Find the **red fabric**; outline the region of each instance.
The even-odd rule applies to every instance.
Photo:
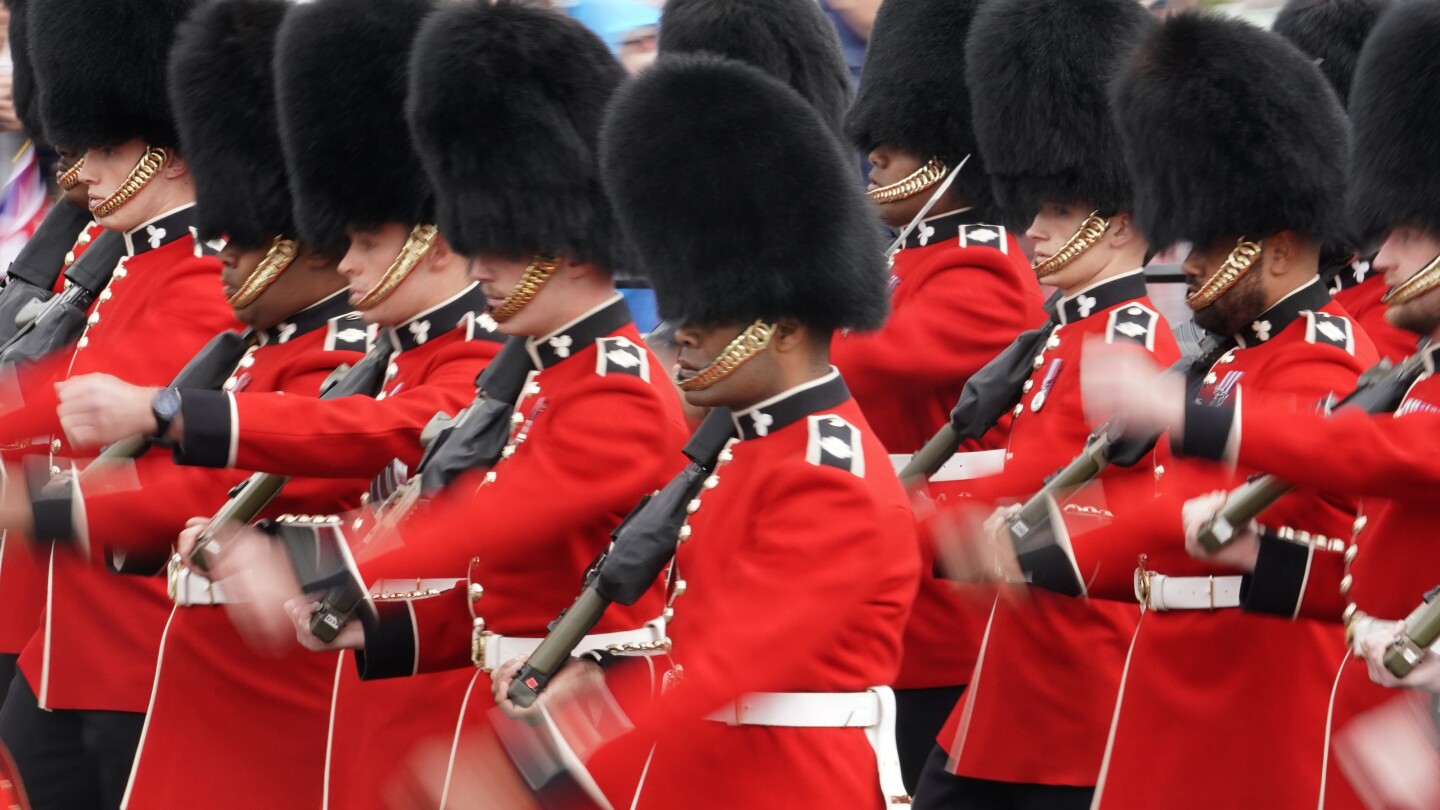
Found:
[[[836,335],[831,356],[883,446],[891,453],[914,453],[946,422],[967,379],[1012,343],[1016,335],[1045,321],[1039,285],[1017,241],[1006,232],[1006,250],[979,245],[960,247],[958,238],[898,251],[894,258],[891,314],[885,326],[875,333]],[[932,560],[926,559],[904,647],[905,657],[895,688],[926,688],[967,683],[989,606],[988,593],[934,578]],[[961,450],[1001,447],[1009,417],[993,432]]]
[[[693,534],[679,549],[676,565],[689,588],[675,600],[671,659],[683,672],[678,685],[650,706],[631,713],[635,731],[601,749],[588,763],[617,806],[629,806],[625,775],[634,772],[655,743],[638,802],[640,808],[709,807],[882,807],[874,756],[862,729],[733,727],[700,719],[724,703],[750,692],[854,692],[891,681],[899,668],[902,633],[918,580],[918,560],[908,504],[879,444],[852,399],[824,413],[837,415],[863,434],[864,476],[807,462],[808,419],[733,446],[733,461],[717,469],[718,486],[702,494],[701,505],[689,521]],[[635,667],[636,675],[648,681],[648,667]]]
[[[75,243],[70,251],[71,263],[83,255],[95,238],[105,231],[104,227],[97,222],[92,221],[83,228],[81,232],[77,235]],[[62,270],[51,290],[57,294],[63,292],[67,281]]]
[[[1386,305],[1381,300],[1388,289],[1382,274],[1373,274],[1357,285],[1347,287],[1333,294],[1334,298],[1369,335],[1381,358],[1387,358],[1396,364],[1416,351],[1417,337],[1414,333],[1394,327],[1385,318]]]

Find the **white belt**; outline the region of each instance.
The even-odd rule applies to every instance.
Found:
[[[1137,569],[1135,576],[1135,587],[1137,599],[1148,608],[1157,611],[1186,610],[1210,610],[1239,607],[1242,576],[1174,577]]]
[[[887,804],[909,804],[902,777],[895,734],[895,704],[893,692],[889,687],[873,687],[865,692],[851,693],[749,693],[707,715],[708,720],[733,726],[744,725],[804,728],[863,728],[876,755],[880,787]]]
[[[240,601],[229,596],[221,583],[213,582],[195,573],[181,563],[179,555],[173,555],[167,564],[168,584],[168,595],[177,606],[185,607],[194,606],[214,606],[232,603]]]
[[[542,642],[543,638],[525,638],[504,636],[477,629],[472,639],[472,662],[483,671],[491,672],[505,662],[532,654]],[[575,650],[575,654],[619,647],[633,647],[637,651],[657,647],[665,638],[665,623],[663,618],[658,618],[635,630],[587,635],[581,639]]]
[[[992,476],[1003,472],[1006,450],[988,450],[958,453],[951,456],[928,481],[938,482],[968,480]],[[913,454],[890,454],[891,463],[896,472],[903,470],[911,461]]]

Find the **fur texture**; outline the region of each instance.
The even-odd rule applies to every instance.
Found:
[[[874,329],[882,324],[888,308],[887,273],[879,224],[854,175],[852,160],[833,139],[824,136],[820,115],[788,85],[749,65],[709,55],[669,55],[621,89],[607,116],[603,140],[603,172],[620,224],[639,255],[641,269],[655,287],[661,317],[678,324],[739,324],[788,314],[821,331],[838,328]]]
[[[436,6],[431,0],[319,0],[292,8],[281,27],[276,48],[277,97],[283,147],[300,236],[314,246],[335,251],[346,243],[345,227],[367,228],[389,223],[420,224],[433,221],[433,196],[406,127],[404,111],[410,50],[424,17]]]
[[[1113,106],[1136,193],[1135,216],[1152,246],[1159,249],[1183,240],[1207,246],[1222,237],[1247,236],[1256,240],[1286,229],[1337,243],[1347,236],[1342,213],[1349,127],[1335,94],[1311,60],[1283,38],[1242,21],[1218,15],[1186,13],[1171,18],[1144,37],[1113,85]]]
[[[974,130],[999,203],[1009,221],[1029,223],[1044,202],[1069,203],[1079,201],[1106,214],[1131,210],[1133,194],[1109,107],[1108,86],[1128,50],[1155,21],[1135,0],[989,0],[978,11],[968,39],[967,83],[974,106]]]
[[[1361,49],[1368,35],[1382,14],[1391,4],[1391,0],[1289,0],[1272,25],[1272,30],[1293,43],[1303,52],[1315,60],[1343,103],[1347,103],[1354,73]]]
[[[537,252],[585,261],[613,270],[622,260],[620,244],[600,179],[597,150],[605,106],[625,74],[601,39],[574,20],[549,9],[503,0],[497,4],[471,3],[443,7],[425,23],[414,51],[407,115],[413,136],[436,191],[439,227],[459,253],[525,257]]]
[[[993,213],[993,191],[972,128],[972,103],[965,83],[966,39],[980,0],[891,0],[881,6],[871,35],[861,87],[846,120],[846,131],[856,148],[867,152],[880,145],[896,147],[925,160],[938,155],[952,168],[968,155],[970,159],[951,188],[983,213]]]
[[[196,4],[196,0],[38,0],[28,9],[31,65],[41,86],[40,109],[47,137],[54,143],[78,150],[117,144],[138,138],[155,147],[177,148],[179,144],[166,92],[166,63],[177,26]]]
[[[38,87],[30,59],[28,25],[28,5],[31,0],[5,0],[10,13],[10,20],[8,28],[9,45],[13,64],[12,77],[12,95],[17,115],[26,134],[38,142],[46,142],[39,102]]]
[[[1374,236],[1400,225],[1417,225],[1440,235],[1440,198],[1435,185],[1440,178],[1440,145],[1435,138],[1440,129],[1440,107],[1435,106],[1435,95],[1440,92],[1440,67],[1431,54],[1440,34],[1440,5],[1425,2],[1399,4],[1382,18],[1361,53],[1351,96],[1351,113],[1354,126],[1353,166],[1349,198],[1353,221],[1361,233]]]
[[[787,83],[815,106],[837,137],[843,137],[843,119],[852,97],[851,79],[834,26],[814,0],[669,0],[662,11],[659,47],[661,54],[707,52],[751,64]]]
[[[274,96],[273,56],[276,37],[289,5],[283,0],[213,0],[200,7],[180,26],[170,60],[170,98],[197,195],[198,226],[203,239],[225,236],[239,247],[250,249],[267,245],[276,235],[294,236],[293,217],[280,143]]]

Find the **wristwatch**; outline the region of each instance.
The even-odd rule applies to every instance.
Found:
[[[152,401],[152,411],[157,427],[154,434],[154,438],[163,438],[174,420],[179,415],[181,408],[181,397],[178,389],[172,387],[158,390]]]

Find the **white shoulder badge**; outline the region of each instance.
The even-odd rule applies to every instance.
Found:
[[[986,224],[962,225],[958,235],[960,247],[979,246],[995,248],[1008,255],[1008,240],[1006,236],[1006,230],[1003,226]]]
[[[356,312],[349,312],[328,320],[324,351],[354,351],[364,353],[368,351],[373,332],[364,322],[360,314]]]
[[[1303,313],[1307,319],[1305,339],[1309,343],[1329,345],[1339,348],[1352,355],[1354,354],[1354,340],[1352,324],[1348,318],[1315,311],[1307,311]]]
[[[840,417],[832,414],[808,416],[808,440],[806,454],[806,461],[817,466],[829,466],[849,472],[861,478],[865,477],[865,462],[860,431]]]
[[[647,382],[651,379],[646,349],[623,337],[596,339],[597,355],[596,373],[602,376],[612,373],[621,373],[639,377]]]
[[[1130,342],[1141,346],[1150,351],[1154,351],[1155,328],[1160,319],[1158,313],[1143,305],[1135,302],[1114,308],[1109,315],[1105,339],[1107,344]]]

